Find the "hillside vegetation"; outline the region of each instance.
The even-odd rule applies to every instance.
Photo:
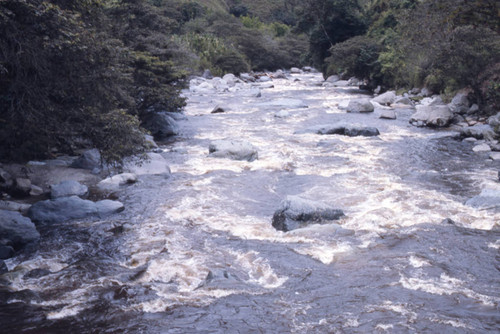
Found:
[[[125,156],[144,150],[144,128],[153,114],[180,111],[185,102],[179,95],[187,77],[209,69],[213,75],[313,65],[327,75],[355,76],[366,81],[367,87],[406,88],[425,85],[434,91],[449,94],[468,85],[474,90],[479,102],[489,106],[489,112],[498,111],[500,79],[499,4],[493,0],[402,0],[161,0],[5,0],[0,3],[0,160],[24,160],[77,152],[80,148],[97,147],[108,162],[118,162]]]

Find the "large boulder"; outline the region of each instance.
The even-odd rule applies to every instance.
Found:
[[[488,119],[488,123],[496,134],[500,135],[500,112],[493,116],[492,116]]]
[[[500,210],[500,189],[485,189],[478,195],[468,200],[465,204],[475,208],[482,209],[491,209]]]
[[[70,166],[74,168],[86,169],[91,170],[100,169],[102,164],[101,157],[101,155],[98,149],[92,149],[85,151],[80,157],[73,161],[73,162]]]
[[[151,152],[146,155],[146,160],[137,157],[133,158],[125,159],[124,166],[124,171],[138,175],[163,175],[170,176],[171,172],[167,162],[160,154]]]
[[[362,99],[358,99],[350,100],[348,105],[347,108],[347,112],[356,113],[372,112],[374,111],[374,107],[370,100],[366,98]]]
[[[371,100],[373,102],[379,103],[380,105],[384,105],[388,106],[394,103],[397,97],[394,91],[389,91],[379,95]]]
[[[161,140],[171,136],[177,135],[179,131],[178,125],[173,117],[169,114],[165,112],[153,112],[145,117],[142,126],[151,132],[155,139]]]
[[[460,92],[456,94],[452,100],[448,105],[451,111],[454,113],[464,115],[462,114],[467,114],[470,108],[470,101],[469,101],[467,92]]]
[[[82,199],[76,196],[69,197],[63,197],[52,200],[41,201],[34,204],[28,211],[28,216],[34,221],[38,222],[59,223],[75,219],[81,219],[93,216],[98,216],[102,217],[117,212],[123,211],[124,207],[120,202],[106,200],[95,203],[91,201]]]
[[[32,188],[31,180],[30,180],[26,178],[16,178],[14,184],[14,186],[13,193],[18,196],[28,196]]]
[[[0,201],[0,210],[15,211],[17,211],[23,213],[27,212],[31,205],[27,204],[20,203],[12,201]]]
[[[443,127],[448,126],[453,118],[453,114],[447,105],[428,106],[418,105],[416,108],[416,112],[412,115],[410,119],[410,123],[416,126]]]
[[[111,192],[119,190],[123,186],[137,182],[137,175],[132,173],[122,173],[105,179],[101,181],[96,185],[98,189],[103,192]]]
[[[275,229],[286,232],[306,226],[310,224],[324,223],[341,218],[344,214],[342,210],[336,209],[323,203],[310,200],[295,196],[287,196],[285,200],[280,205],[279,209],[274,214],[272,220],[272,225]]]
[[[309,128],[303,131],[297,131],[296,134],[305,133],[314,133],[324,135],[343,135],[352,137],[361,136],[369,137],[374,136],[378,136],[380,133],[378,129],[373,127],[365,127],[360,125],[352,124],[348,124],[340,122],[335,124],[323,125],[318,126]]]
[[[51,185],[51,198],[53,199],[61,197],[75,196],[84,197],[88,195],[88,187],[79,183],[79,182],[72,180],[67,180],[55,185]]]
[[[0,240],[5,240],[15,248],[13,249],[20,249],[25,245],[39,240],[40,236],[35,226],[30,219],[23,216],[18,212],[10,211],[0,210]]]
[[[484,139],[489,140],[493,140],[496,136],[496,135],[491,126],[487,124],[476,124],[476,125],[463,128],[460,133],[462,137],[472,137],[480,140]]]
[[[217,140],[210,143],[209,148],[209,156],[213,157],[222,158],[228,158],[234,160],[245,160],[250,162],[258,159],[258,151],[251,143],[243,141],[227,140]]]

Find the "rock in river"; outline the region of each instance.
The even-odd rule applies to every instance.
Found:
[[[223,140],[216,140],[211,142],[209,146],[209,156],[213,157],[224,158],[228,158],[234,160],[246,160],[250,162],[258,159],[258,151],[251,143],[243,141]]]
[[[72,180],[67,180],[55,185],[51,185],[51,198],[53,199],[61,197],[75,196],[84,197],[88,194],[88,187],[79,183],[79,182]]]
[[[91,201],[82,199],[76,196],[69,197],[63,197],[52,200],[41,201],[34,204],[28,211],[28,215],[33,221],[55,223],[63,222],[74,219],[80,219],[92,216],[104,216],[122,211],[124,208],[120,202],[106,200],[95,203]]]
[[[380,133],[378,129],[373,127],[365,127],[360,125],[340,123],[334,123],[336,124],[318,126],[306,129],[306,130],[296,132],[297,134],[304,133],[314,133],[324,135],[332,135],[336,134],[339,135],[343,135],[352,137],[361,136],[369,137],[374,136],[378,136]]]
[[[449,125],[453,117],[453,115],[448,106],[444,105],[428,106],[418,105],[416,108],[416,112],[411,116],[410,123],[417,126],[443,127]]]
[[[374,107],[372,103],[371,103],[369,99],[357,99],[353,100],[350,100],[348,105],[347,108],[347,112],[356,113],[372,112],[374,111]]]
[[[479,209],[493,209],[500,210],[500,189],[484,189],[480,194],[468,200],[465,204]]]
[[[341,218],[344,214],[342,210],[332,208],[332,207],[323,203],[301,198],[297,196],[287,196],[285,200],[280,204],[280,208],[275,212],[272,221],[272,225],[275,229],[286,232],[303,227],[309,224],[322,223]]]
[[[30,219],[23,216],[18,212],[10,211],[0,210],[0,240],[5,240],[12,245],[14,249],[18,249],[29,243],[39,241],[40,236],[34,225]]]

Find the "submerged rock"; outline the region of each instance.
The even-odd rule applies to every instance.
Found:
[[[61,197],[75,196],[84,197],[88,194],[88,187],[79,183],[79,182],[72,180],[67,180],[55,185],[51,185],[51,198],[53,199]]]
[[[334,123],[336,124],[318,126],[306,129],[307,130],[295,132],[298,134],[303,133],[314,133],[324,135],[332,135],[336,134],[339,135],[343,135],[352,137],[361,136],[369,137],[374,136],[378,136],[380,133],[378,129],[373,127],[365,127],[360,125],[340,123]]]
[[[341,218],[344,214],[342,210],[336,209],[323,203],[310,200],[295,196],[287,196],[285,200],[280,204],[280,208],[275,212],[272,221],[272,226],[277,230],[283,231],[285,232],[307,226],[308,224],[323,223]]]
[[[234,160],[246,160],[251,162],[258,159],[258,151],[251,143],[243,141],[223,140],[217,140],[210,143],[209,148],[209,156],[213,157],[224,158],[228,158]]]
[[[23,216],[18,212],[10,211],[0,210],[0,240],[4,240],[9,241],[5,244],[10,244],[16,249],[20,249],[26,244],[38,241],[40,237],[40,235],[32,221],[28,218]]]
[[[283,109],[308,108],[308,107],[302,100],[286,98],[282,98],[278,99],[275,99],[271,101],[267,102],[259,103],[258,105],[259,107],[268,108],[279,108]]]
[[[500,209],[500,189],[485,189],[478,195],[468,200],[467,200],[465,204],[478,209]]]

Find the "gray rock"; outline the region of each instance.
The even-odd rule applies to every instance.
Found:
[[[124,210],[124,206],[121,202],[109,200],[103,200],[95,203],[97,210],[98,215],[102,218],[113,214],[121,212]]]
[[[484,143],[482,144],[480,144],[474,147],[473,146],[473,151],[476,152],[490,152],[491,150],[490,146],[488,144]]]
[[[146,160],[142,160],[138,157],[130,158],[124,160],[124,171],[138,175],[163,175],[170,176],[171,172],[167,162],[160,154],[156,153],[148,153],[146,156]]]
[[[271,82],[272,80],[271,78],[266,75],[262,76],[261,75],[257,81],[260,82]]]
[[[72,180],[67,180],[55,185],[51,185],[51,198],[53,199],[61,197],[75,196],[84,197],[88,195],[88,187],[79,183],[79,182]]]
[[[428,97],[434,95],[432,94],[434,93],[427,88],[425,87],[421,89],[419,95],[424,97]]]
[[[410,119],[410,123],[414,125],[420,126],[421,124],[432,127],[444,127],[450,124],[453,117],[453,115],[447,105],[429,106],[418,105],[416,108],[416,113],[413,114]]]
[[[32,205],[26,204],[24,204],[11,201],[0,201],[0,210],[15,211],[21,212],[22,213],[26,213],[30,207]]]
[[[86,151],[70,165],[72,166],[70,167],[84,169],[93,170],[97,168],[100,169],[102,164],[101,163],[101,155],[98,149],[92,149]]]
[[[496,134],[500,134],[500,112],[493,116],[492,116],[488,119],[488,123]]]
[[[215,106],[211,112],[211,114],[224,113],[226,112],[225,109],[222,108],[218,106]]]
[[[394,104],[406,105],[413,106],[414,104],[414,103],[410,98],[406,97],[398,97],[394,102]]]
[[[7,259],[13,257],[15,252],[13,247],[5,245],[0,245],[0,260]]]
[[[312,224],[323,223],[341,218],[344,214],[342,210],[335,209],[328,205],[319,202],[313,201],[296,196],[287,196],[285,200],[280,205],[279,209],[274,214],[272,220],[272,225],[275,229],[286,232]]]
[[[348,87],[350,84],[351,83],[347,80],[340,80],[336,81],[332,83],[334,87]]]
[[[461,114],[461,115],[465,114],[469,111],[470,107],[470,103],[466,93],[460,92],[459,91],[448,105],[450,109],[453,113]]]
[[[396,99],[396,95],[394,91],[388,91],[372,99],[373,102],[379,103],[379,104],[388,106],[394,103]]]
[[[306,66],[301,69],[305,72],[309,72],[314,73],[318,71],[314,68],[309,66]]]
[[[44,190],[42,188],[35,185],[31,185],[31,189],[29,193],[30,196],[39,196],[43,194],[44,194]]]
[[[150,135],[145,134],[144,136],[145,142],[148,148],[153,149],[158,148],[158,146],[156,142],[154,141],[154,137]]]
[[[371,103],[369,99],[357,99],[353,100],[350,100],[348,105],[347,108],[347,112],[357,113],[372,112],[374,111],[374,107],[372,103]]]
[[[22,196],[26,196],[30,194],[31,188],[32,185],[30,180],[25,178],[17,178],[15,179],[14,188],[14,193],[17,195]]]
[[[484,189],[479,195],[467,200],[465,204],[475,208],[482,209],[500,209],[500,190],[496,189]]]
[[[489,157],[494,161],[500,161],[500,152],[494,152],[490,153]]]
[[[328,77],[325,81],[328,82],[333,83],[340,80],[340,77],[337,75],[332,75]]]
[[[213,76],[210,70],[208,69],[207,69],[203,72],[202,76],[203,78],[208,79],[212,79],[213,77]]]
[[[11,188],[14,184],[14,179],[11,175],[11,174],[4,170],[5,169],[0,168],[0,188]]]
[[[123,186],[128,184],[132,184],[137,182],[137,175],[130,173],[122,173],[105,179],[101,181],[97,184],[97,188],[101,191],[106,192],[111,192],[119,190]]]
[[[40,236],[35,226],[31,220],[23,216],[19,212],[0,210],[0,239],[8,240],[11,245],[16,249],[19,249],[29,243],[35,242],[39,240]]]
[[[59,223],[75,219],[81,219],[90,216],[94,216],[98,214],[97,208],[95,203],[91,201],[82,199],[76,196],[69,197],[63,197],[51,200],[41,201],[34,204],[28,211],[28,215],[33,221],[40,222]]]
[[[346,124],[342,122],[328,125],[323,125],[309,128],[303,131],[299,131],[295,133],[314,133],[324,135],[343,135],[352,137],[359,136],[371,137],[372,136],[377,136],[380,134],[378,129],[371,127],[365,127],[360,125],[350,124]]]
[[[396,113],[394,110],[381,110],[379,114],[379,118],[384,119],[388,119],[393,120],[397,118]]]
[[[144,120],[142,125],[153,135],[155,139],[161,140],[171,136],[177,135],[179,131],[178,126],[174,118],[170,115],[171,113],[167,114],[166,112],[158,112],[154,113],[150,113]]]
[[[240,75],[240,79],[246,82],[255,82],[256,80],[257,79],[253,76],[249,74],[245,73],[241,73]]]
[[[467,113],[468,115],[472,115],[478,113],[479,111],[480,110],[478,105],[477,104],[473,104],[469,109]]]
[[[290,73],[297,74],[302,73],[302,72],[299,68],[293,67],[290,69]]]
[[[258,151],[253,145],[248,142],[243,141],[223,140],[217,140],[210,143],[209,148],[209,156],[213,157],[224,158],[228,158],[234,160],[245,160],[250,162],[258,159]]]
[[[493,140],[496,136],[491,126],[487,124],[475,124],[477,125],[467,127],[462,129],[461,129],[460,133],[462,137],[472,137],[480,140],[483,139],[489,140]]]

